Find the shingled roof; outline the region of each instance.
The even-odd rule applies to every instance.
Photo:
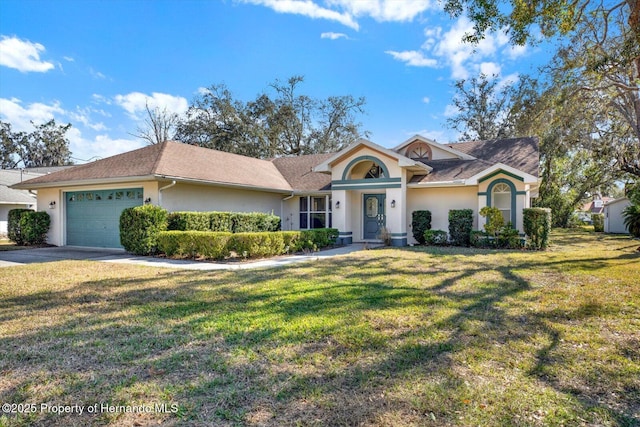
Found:
[[[74,167],[66,170],[35,178],[15,186],[15,188],[40,188],[50,186],[76,184],[83,182],[101,182],[154,179],[175,179],[235,186],[245,186],[263,189],[288,192],[293,189],[272,162],[175,142],[164,142]]]
[[[533,176],[537,178],[539,158],[537,137],[527,137],[523,138],[515,138],[446,144],[451,148],[476,158],[472,160],[452,159],[423,161],[434,169],[427,175],[418,175],[411,178],[410,183],[448,182],[468,179],[497,164],[501,164],[509,166]]]
[[[331,188],[331,175],[312,171],[314,167],[332,157],[336,153],[329,153],[327,154],[318,154],[293,157],[282,157],[271,160],[284,177],[295,190],[302,191],[329,191]]]

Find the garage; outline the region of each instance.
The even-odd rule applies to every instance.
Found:
[[[102,247],[109,248],[121,248],[119,233],[119,219],[122,211],[126,208],[143,205],[143,188],[138,188],[102,190],[65,192],[66,212],[66,244],[72,246]]]

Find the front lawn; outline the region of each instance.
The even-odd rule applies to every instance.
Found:
[[[29,425],[361,425],[374,426],[444,425],[585,425],[630,426],[640,424],[640,254],[636,250],[640,240],[576,231],[553,233],[554,244],[548,252],[502,251],[450,248],[413,248],[368,250],[348,256],[276,269],[221,272],[181,271],[110,263],[66,261],[0,269],[0,404],[7,403],[12,414],[0,414],[0,426]],[[60,415],[60,409],[76,411]]]

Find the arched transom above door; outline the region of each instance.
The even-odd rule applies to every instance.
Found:
[[[361,156],[351,161],[344,170],[343,177],[344,180],[378,179],[389,178],[389,173],[388,169],[384,163],[375,157],[371,156]]]

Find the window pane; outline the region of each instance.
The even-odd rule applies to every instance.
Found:
[[[311,224],[310,228],[325,228],[325,223],[326,225],[325,218],[325,214],[323,213],[315,213],[310,215],[311,217]]]
[[[308,208],[307,197],[300,197],[300,212],[307,212],[308,210]]]
[[[325,211],[326,207],[324,206],[326,205],[325,201],[326,201],[325,197],[313,197],[313,211],[320,212]]]
[[[307,213],[300,213],[300,229],[307,229],[308,227],[308,217]]]
[[[505,210],[501,210],[501,211],[505,224],[509,223],[511,220],[511,210],[509,209],[503,209]]]
[[[499,209],[510,209],[511,205],[511,194],[509,193],[494,193],[494,206],[498,208]]]

